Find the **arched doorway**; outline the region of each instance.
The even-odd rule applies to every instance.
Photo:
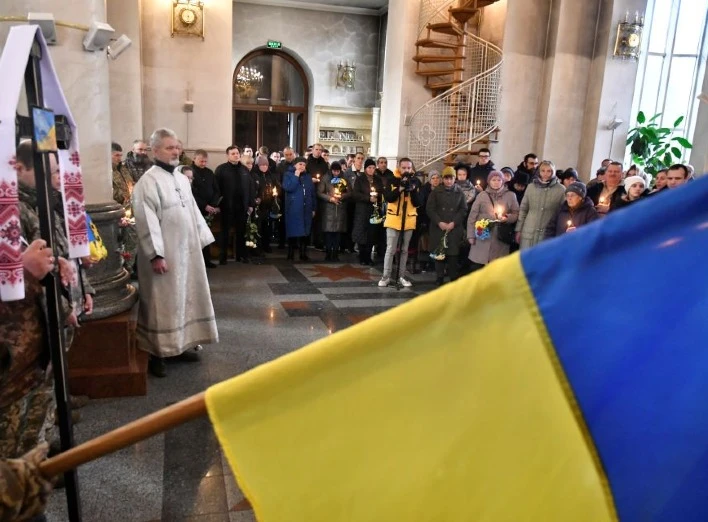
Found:
[[[306,75],[301,65],[290,55],[280,50],[260,49],[247,54],[236,66],[233,76],[233,143],[240,145],[249,145],[254,148],[266,145],[271,151],[280,150],[289,144],[302,154],[306,148],[309,87]]]

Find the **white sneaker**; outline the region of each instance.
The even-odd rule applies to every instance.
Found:
[[[412,287],[412,283],[403,277],[400,277],[399,280],[399,284],[404,287]]]
[[[390,279],[388,278],[383,278],[378,282],[378,286],[381,287],[385,287],[389,285],[390,281]]]

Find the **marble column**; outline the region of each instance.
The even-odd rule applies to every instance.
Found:
[[[689,162],[694,166],[697,175],[708,174],[708,67],[706,70],[702,86],[702,92],[704,97],[701,101],[698,110],[694,135],[688,139],[693,143],[693,148],[690,152]]]
[[[109,73],[111,126],[111,140],[120,144],[125,152],[129,151],[134,140],[140,138],[147,139],[143,132],[142,75],[141,50],[141,27],[140,6],[141,0],[108,0],[107,5],[107,22],[116,30],[116,35],[125,34],[131,39],[131,46],[122,53],[117,60],[108,60]]]
[[[559,168],[576,167],[584,179],[588,178],[602,159],[609,155],[621,159],[624,155],[624,142],[627,126],[615,131],[614,136],[606,124],[614,117],[631,122],[632,99],[637,69],[636,63],[612,59],[617,24],[626,11],[645,11],[647,0],[594,0],[587,2],[568,0],[541,0],[532,3],[521,0],[508,0],[507,19],[504,35],[504,62],[502,78],[502,102],[500,112],[500,143],[495,147],[494,156],[506,164],[515,164],[521,161],[525,153],[534,152],[546,159],[552,159]]]
[[[405,124],[406,118],[431,99],[431,95],[424,87],[424,80],[415,74],[415,63],[412,59],[416,51],[415,43],[418,37],[417,32],[420,2],[404,0],[389,0],[389,12],[396,15],[387,17],[386,44],[378,143],[378,154],[389,158],[389,168],[394,167],[397,158],[408,153],[408,128]]]
[[[50,53],[64,92],[76,122],[81,153],[82,167],[87,208],[98,228],[109,254],[109,259],[99,263],[89,271],[89,277],[97,292],[94,318],[99,318],[128,310],[135,301],[137,296],[122,265],[118,252],[117,224],[123,209],[112,200],[112,189],[110,155],[111,128],[110,119],[108,59],[105,52],[85,52],[82,43],[86,33],[79,29],[57,26],[57,45],[50,47]],[[93,21],[106,21],[105,0],[77,0],[70,2],[55,0],[4,0],[3,5],[3,14],[14,16],[26,16],[28,12],[48,12],[54,14],[55,20],[80,25],[89,25]],[[1,24],[0,42],[4,42],[10,24]]]

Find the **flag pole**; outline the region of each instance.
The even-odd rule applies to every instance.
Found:
[[[43,462],[39,466],[40,472],[47,477],[53,477],[103,456],[114,452],[202,416],[207,413],[205,398],[205,391],[129,423],[105,434],[63,452]]]

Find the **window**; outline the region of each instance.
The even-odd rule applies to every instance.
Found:
[[[676,130],[676,134],[691,139],[694,133],[699,102],[696,98],[701,91],[705,70],[705,57],[707,50],[706,28],[708,21],[708,0],[649,0],[642,53],[640,60],[633,105],[633,118],[641,109],[648,118],[659,112],[664,113],[659,124],[669,128],[681,115],[686,117]]]

